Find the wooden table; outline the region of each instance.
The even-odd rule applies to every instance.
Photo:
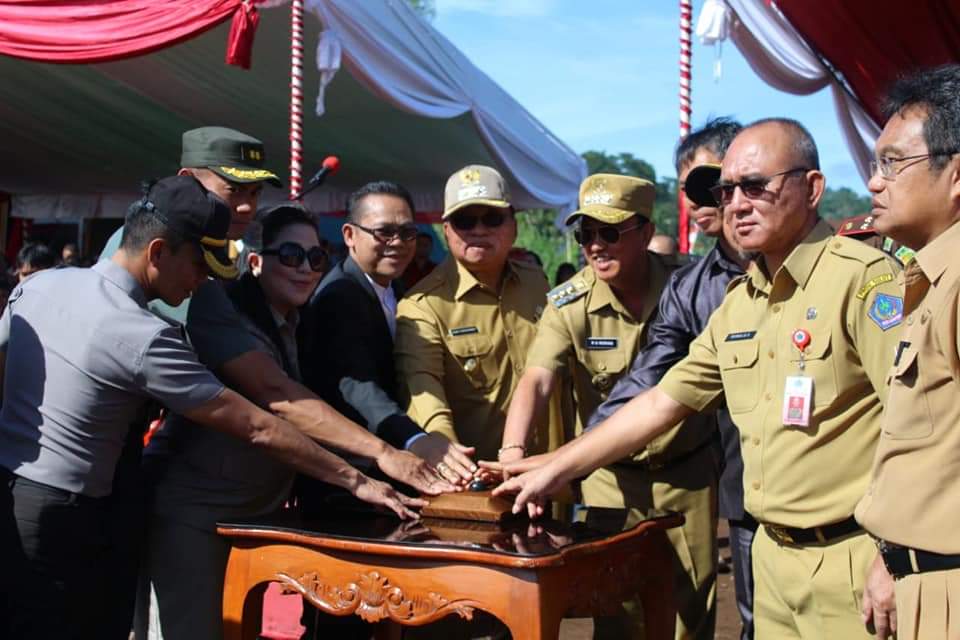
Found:
[[[475,610],[486,611],[504,622],[516,640],[557,638],[562,618],[613,614],[624,600],[638,594],[643,604],[648,639],[673,639],[675,619],[670,548],[663,530],[682,524],[682,516],[674,514],[642,514],[628,510],[591,508],[578,510],[575,522],[537,521],[534,528],[526,520],[498,525],[448,520],[424,520],[418,523],[402,523],[386,515],[330,512],[320,522],[303,521],[291,514],[219,524],[218,532],[233,539],[225,579],[223,610],[225,639],[254,640],[260,628],[263,591],[274,580],[322,611],[339,616],[354,614],[369,622],[388,621],[402,625],[424,625],[452,614],[471,619]]]

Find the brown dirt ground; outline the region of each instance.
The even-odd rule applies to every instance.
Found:
[[[731,573],[718,575],[717,596],[718,619],[715,636],[715,640],[739,640],[740,622],[736,607],[733,577]],[[588,619],[567,619],[562,622],[560,640],[592,640],[593,623]],[[718,534],[721,548],[721,555],[729,559],[729,550],[727,526],[725,521],[721,521]]]

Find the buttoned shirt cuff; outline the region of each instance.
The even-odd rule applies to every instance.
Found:
[[[428,435],[425,431],[414,435],[407,440],[404,445],[404,450],[409,450],[413,443],[420,439],[420,438],[425,437]]]

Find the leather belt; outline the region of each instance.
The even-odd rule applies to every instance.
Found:
[[[960,555],[944,555],[897,545],[880,540],[878,546],[888,571],[894,578],[898,579],[911,574],[955,569],[960,568]]]
[[[774,540],[781,544],[797,545],[814,544],[824,544],[832,540],[863,530],[852,515],[846,519],[838,522],[822,526],[809,528],[794,528],[764,523],[763,527]]]

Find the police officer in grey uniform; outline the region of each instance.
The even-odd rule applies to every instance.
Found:
[[[182,331],[152,315],[145,306],[152,298],[178,305],[206,280],[211,263],[226,264],[226,235],[230,222],[230,209],[191,177],[181,176],[161,180],[129,210],[119,252],[92,268],[51,270],[34,276],[16,288],[0,321],[0,372],[3,376],[3,402],[0,417],[0,608],[0,638],[119,638],[105,628],[113,603],[104,597],[110,580],[110,540],[105,536],[117,462],[130,424],[150,399],[189,416],[195,422],[243,438],[303,472],[351,488],[359,497],[392,507],[400,516],[414,516],[407,505],[413,503],[382,483],[370,480],[280,419],[260,409],[223,386],[199,361],[183,338]]]

